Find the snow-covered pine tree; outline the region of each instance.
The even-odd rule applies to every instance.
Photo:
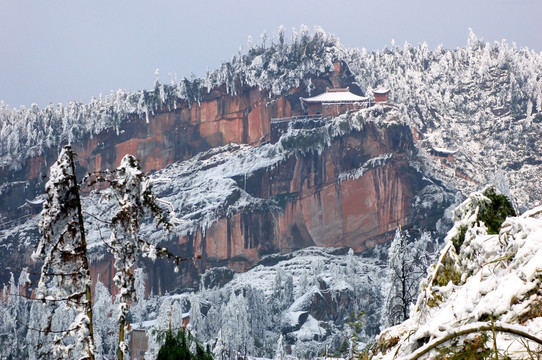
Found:
[[[44,355],[41,354],[53,354],[52,347],[51,334],[46,335],[45,333],[41,331],[30,330],[26,332],[26,336],[24,342],[28,348],[28,360],[36,360]],[[51,310],[47,305],[47,304],[40,301],[30,301],[30,306],[27,318],[28,320],[28,329],[44,329],[47,325],[51,314]]]
[[[236,352],[242,354],[247,345],[250,345],[251,335],[250,320],[251,314],[249,313],[247,300],[243,294],[243,289],[238,294],[232,293],[228,302],[223,308],[222,319],[222,334],[226,340],[228,338],[228,351],[234,353]]]
[[[70,146],[64,146],[56,162],[50,168],[50,178],[46,185],[47,198],[44,204],[40,226],[42,235],[32,256],[33,261],[43,261],[36,297],[46,303],[51,311],[47,327],[43,330],[45,334],[54,333],[55,337],[53,349],[55,357],[59,359],[66,358],[94,359],[95,346],[93,337],[91,283],[84,226],[78,185],[75,172],[74,154]],[[71,309],[77,314],[68,329],[53,329],[53,315],[57,310],[64,311]]]
[[[277,344],[274,358],[278,360],[282,360],[286,359],[286,355],[284,337],[282,333],[281,333],[277,342]]]
[[[219,330],[213,351],[213,354],[216,359],[220,360],[224,360],[225,355],[227,350],[222,336],[222,332],[223,331]]]
[[[426,274],[426,269],[432,259],[432,254],[428,251],[427,247],[432,245],[430,234],[424,233],[417,239],[413,241],[409,241],[410,237],[408,232],[403,232],[398,228],[389,249],[388,258],[388,284],[389,288],[387,293],[382,316],[383,320],[383,327],[389,327],[401,323],[409,317],[410,306],[416,299],[417,294],[420,281]]]
[[[273,286],[273,294],[271,302],[271,306],[272,315],[275,317],[274,322],[280,322],[282,313],[286,308],[292,304],[295,299],[293,294],[294,288],[293,279],[291,275],[286,273],[283,268],[278,268],[275,278]]]
[[[24,326],[20,326],[20,319],[28,319],[28,301],[25,296],[27,294],[21,294],[21,289],[29,282],[27,269],[22,270],[18,280],[16,282],[13,273],[11,275],[9,285],[5,285],[3,290],[0,293],[0,359],[13,359],[28,358],[28,346],[25,342],[21,342],[21,339],[24,339],[26,331],[29,330]]]
[[[143,269],[139,268],[135,270],[135,289],[136,293],[137,303],[132,304],[131,311],[132,317],[135,323],[141,325],[144,319],[144,315],[146,310],[147,303],[145,299],[145,279],[146,277]]]

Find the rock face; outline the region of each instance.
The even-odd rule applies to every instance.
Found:
[[[237,94],[230,94],[223,85],[202,95],[201,101],[190,104],[186,101],[178,101],[174,107],[165,108],[151,116],[133,116],[121,122],[118,129],[108,128],[95,136],[74,141],[72,145],[77,155],[79,177],[87,172],[116,168],[125,154],[131,154],[140,159],[144,171],[152,171],[160,169],[171,163],[187,159],[202,151],[230,143],[257,144],[269,138],[270,130],[270,119],[302,114],[299,97],[309,96],[304,89],[293,89],[283,96],[277,97],[255,87],[244,87],[238,90]],[[19,216],[26,199],[32,199],[43,192],[49,166],[56,160],[61,144],[55,144],[58,148],[46,148],[42,155],[27,158],[20,170],[14,171],[10,166],[0,167],[0,215],[7,217]],[[343,63],[337,61],[332,72],[324,76],[312,79],[313,93],[323,92],[328,87],[345,87],[349,85],[352,91],[361,91],[357,85],[353,84],[354,78]]]
[[[413,149],[412,135],[408,126],[396,123],[383,126],[368,122],[362,131],[354,131],[347,135],[335,138],[322,152],[293,153],[277,165],[259,169],[245,178],[236,179],[239,189],[233,192],[225,206],[236,201],[241,191],[245,191],[254,198],[272,200],[281,207],[281,211],[254,209],[221,216],[207,228],[199,230],[170,243],[178,252],[190,256],[201,256],[201,260],[183,264],[180,276],[173,273],[171,265],[164,263],[160,271],[150,268],[154,293],[163,293],[179,287],[194,285],[198,274],[213,266],[229,266],[239,273],[253,267],[263,255],[278,252],[286,252],[311,246],[334,247],[348,246],[358,252],[373,248],[377,243],[382,243],[392,238],[397,227],[433,227],[427,219],[441,216],[447,204],[447,199],[425,211],[422,218],[414,209],[415,198],[431,183],[408,163]]]
[[[268,96],[257,89],[250,88],[238,95],[231,95],[220,89],[215,89],[205,96],[200,104],[189,105],[182,102],[176,110],[162,112],[154,116],[150,116],[147,123],[144,118],[133,118],[123,123],[119,131],[109,129],[92,138],[73,144],[74,150],[78,156],[78,171],[80,175],[90,171],[112,169],[118,166],[123,156],[127,154],[133,154],[140,160],[144,170],[149,171],[158,170],[173,162],[186,159],[201,151],[230,143],[257,144],[269,134],[269,121],[271,117],[280,117],[291,116],[291,107],[289,101],[283,97],[271,100]],[[56,160],[57,154],[56,149],[51,149],[45,154],[27,160],[21,171],[14,172],[8,168],[0,168],[0,178],[6,187],[2,192],[0,203],[1,212],[5,215],[17,210],[24,203],[25,199],[31,199],[43,192],[45,178],[48,172],[48,166]]]
[[[262,210],[240,212],[220,218],[209,227],[181,237],[171,245],[178,253],[188,256],[201,256],[202,261],[183,263],[182,276],[173,275],[171,264],[160,261],[146,265],[151,287],[156,294],[197,283],[199,274],[213,266],[229,266],[236,271],[245,271],[254,265],[263,255],[279,251],[286,252],[314,245],[329,247],[349,246],[359,253],[389,239],[397,227],[424,222],[413,216],[412,201],[425,185],[421,174],[409,165],[409,157],[413,149],[412,132],[406,125],[379,126],[371,122],[361,131],[354,131],[343,137],[337,137],[322,151],[294,152],[277,166],[256,171],[249,176],[235,178],[240,190],[257,198],[274,200],[282,209],[279,213]],[[203,151],[230,143],[259,144],[268,140],[270,119],[274,117],[287,117],[301,112],[299,97],[308,95],[295,89],[286,96],[273,97],[255,88],[244,89],[236,95],[229,94],[223,89],[217,88],[204,95],[200,104],[179,103],[175,110],[165,111],[145,119],[135,117],[123,123],[119,130],[109,129],[74,146],[78,159],[79,178],[85,172],[115,168],[126,153],[138,156],[145,171],[159,170],[172,163],[185,160]],[[0,201],[3,214],[21,212],[21,204],[42,192],[48,165],[56,160],[56,151],[51,149],[40,157],[29,159],[21,171],[8,175],[7,169],[1,169],[0,176],[7,181]],[[313,79],[314,94],[329,86],[346,86],[349,77],[338,63],[329,78]],[[110,282],[113,273],[110,260],[106,257],[93,267],[103,281]],[[377,166],[363,167],[374,159],[383,162]],[[435,214],[440,216],[442,209],[436,208]]]
[[[408,165],[407,153],[412,145],[407,126],[395,126],[381,132],[374,127],[368,127],[367,132],[357,132],[335,141],[321,153],[309,153],[290,157],[274,169],[247,179],[246,191],[259,198],[279,197],[283,202],[284,212],[274,219],[263,216],[238,215],[219,221],[208,230],[200,246],[208,257],[221,260],[237,256],[254,259],[253,251],[246,251],[274,242],[274,249],[285,250],[297,249],[309,246],[347,246],[359,251],[372,247],[378,239],[385,239],[387,233],[394,231],[398,226],[411,223],[411,203],[422,182],[420,174]],[[367,170],[361,177],[341,180],[340,175],[361,167],[367,160],[387,154],[395,154],[394,158],[383,166]],[[209,244],[208,238],[214,239]]]

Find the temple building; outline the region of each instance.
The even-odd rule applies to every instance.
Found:
[[[270,124],[270,139],[271,143],[276,143],[282,135],[286,132],[291,121],[320,121],[326,117],[334,117],[348,112],[370,107],[378,103],[388,106],[394,106],[388,103],[388,95],[390,91],[388,88],[379,88],[372,90],[373,98],[360,96],[350,92],[348,87],[346,88],[327,88],[325,92],[312,97],[300,98],[303,110],[305,114],[281,118],[272,118]]]
[[[25,202],[24,206],[28,208],[29,213],[31,217],[33,217],[41,213],[43,207],[44,201],[45,200],[41,199],[33,201],[27,199]]]
[[[386,103],[388,102],[388,95],[390,91],[390,89],[386,88],[378,88],[371,91],[373,92],[374,102],[375,103],[383,102]]]
[[[369,98],[357,95],[350,92],[348,87],[346,88],[341,88],[333,89],[327,88],[325,93],[320,94],[313,97],[305,98],[301,98],[302,103],[307,110],[307,114],[309,115],[336,116],[345,112],[366,107],[369,105]]]

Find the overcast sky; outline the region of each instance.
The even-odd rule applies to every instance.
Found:
[[[469,27],[479,36],[490,42],[505,40],[542,52],[542,0],[373,0],[369,1],[333,0],[320,1],[206,0],[175,1],[157,0],[53,0],[41,1],[19,0],[0,0],[0,99],[13,107],[35,103],[41,106],[74,100],[88,102],[92,96],[118,89],[138,90],[152,88],[156,69],[160,69],[160,81],[169,82],[173,73],[179,78],[193,74],[200,76],[227,60],[241,47],[246,50],[249,35],[257,42],[264,31],[271,37],[282,24],[289,33],[303,24],[309,27],[320,26],[327,32],[336,35],[344,45],[371,50],[382,49],[393,40],[399,45],[405,43],[418,44],[425,41],[431,50],[441,43],[446,48],[456,48],[466,45]]]

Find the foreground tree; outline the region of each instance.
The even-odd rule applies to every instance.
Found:
[[[70,146],[64,146],[57,161],[51,168],[50,179],[46,186],[48,197],[44,205],[40,227],[43,235],[33,255],[34,261],[43,261],[43,265],[37,293],[38,299],[43,300],[52,312],[45,329],[39,329],[46,334],[52,333],[61,335],[55,336],[53,350],[57,358],[73,358],[75,354],[86,353],[80,359],[94,359],[95,346],[93,330],[92,301],[90,287],[92,282],[90,276],[87,249],[79,188],[75,175],[74,154]],[[152,193],[152,183],[148,176],[142,172],[138,160],[126,154],[117,170],[93,174],[85,178],[85,182],[91,186],[98,182],[109,184],[104,193],[105,197],[114,202],[114,216],[108,221],[103,221],[111,227],[111,235],[106,243],[115,260],[116,273],[113,281],[119,289],[119,299],[118,320],[119,332],[117,356],[122,360],[128,351],[128,347],[125,341],[129,303],[137,301],[135,281],[136,262],[139,255],[143,255],[151,258],[166,257],[174,260],[176,265],[187,259],[175,256],[165,248],[157,248],[155,244],[139,237],[139,233],[143,219],[148,213],[152,216],[156,225],[172,230],[174,218],[171,205],[160,200]],[[53,317],[57,309],[63,311],[65,307],[74,312],[76,320],[67,328],[53,329]]]
[[[176,334],[170,329],[165,332],[165,340],[158,353],[157,360],[213,360],[213,355],[208,345],[206,350],[192,335],[188,330],[183,328],[178,330]],[[159,334],[160,339],[164,334]],[[191,350],[195,348],[195,351]]]
[[[94,359],[95,347],[93,333],[91,283],[84,226],[78,185],[75,172],[74,153],[69,145],[62,148],[58,159],[50,168],[50,179],[46,185],[47,198],[42,213],[42,218],[39,225],[42,235],[32,256],[33,261],[43,261],[36,297],[46,303],[51,310],[47,326],[43,331],[47,334],[51,333],[55,334],[53,350],[56,357],[60,359],[73,358],[75,354],[84,354],[81,359]],[[64,311],[73,310],[77,315],[68,329],[53,329],[53,315],[57,310]]]
[[[102,177],[98,180],[108,182],[110,186],[108,195],[109,199],[116,199],[117,205],[117,211],[110,222],[111,234],[108,245],[115,259],[115,267],[117,271],[114,278],[115,285],[120,289],[119,319],[118,359],[123,359],[124,354],[128,352],[128,347],[125,341],[126,318],[129,310],[129,302],[137,302],[135,270],[137,258],[141,255],[154,259],[158,256],[173,256],[165,249],[157,249],[155,245],[140,237],[139,233],[144,216],[150,212],[157,227],[162,226],[169,230],[173,227],[171,212],[163,207],[152,191],[152,183],[146,174],[142,171],[138,160],[131,155],[125,155],[113,176]],[[176,258],[177,263],[182,259]]]

